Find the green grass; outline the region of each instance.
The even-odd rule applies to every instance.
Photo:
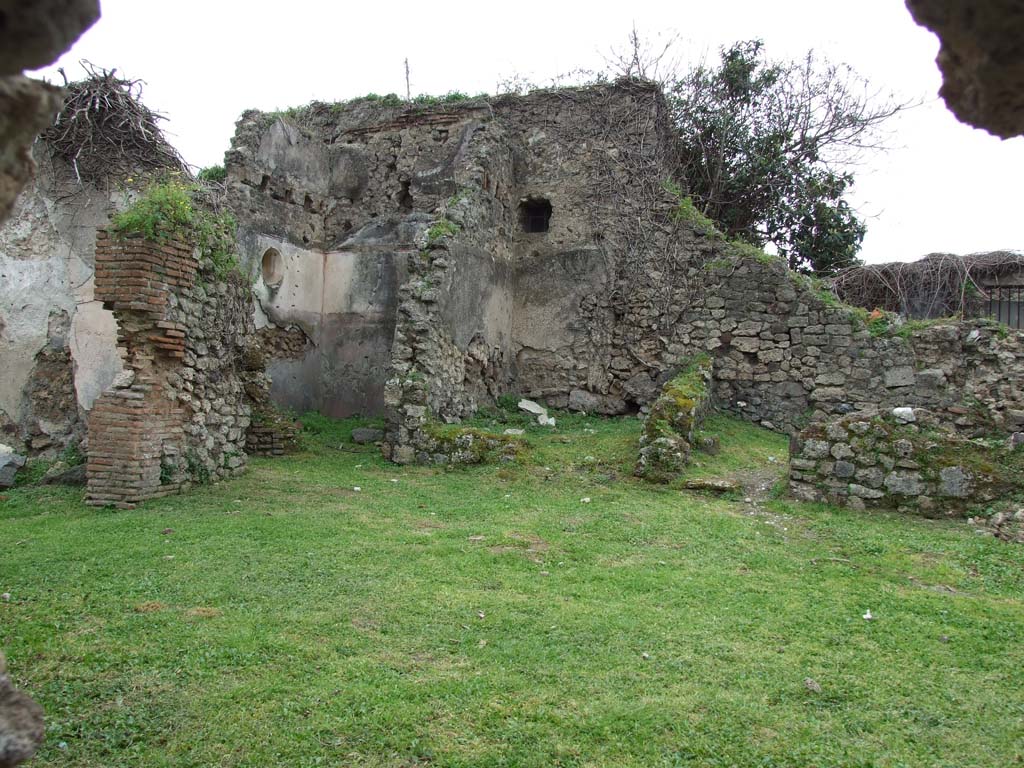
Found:
[[[352,424],[306,418],[305,452],[282,460],[253,460],[248,476],[124,513],[86,508],[78,490],[37,487],[10,490],[0,505],[0,593],[0,636],[13,678],[47,710],[49,736],[33,766],[950,766],[1013,766],[1024,762],[1024,549],[975,534],[967,525],[767,500],[756,515],[747,504],[648,485],[631,477],[640,422],[558,414],[558,429],[534,428],[519,416],[496,411],[473,422],[487,428],[523,425],[530,448],[517,463],[456,470],[396,467],[348,440]],[[701,456],[693,472],[714,475],[783,469],[786,439],[716,416],[704,428],[723,440],[719,457]]]

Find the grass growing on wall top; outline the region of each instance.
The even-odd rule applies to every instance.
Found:
[[[236,238],[237,223],[229,211],[214,212],[195,202],[195,186],[171,177],[153,183],[125,210],[112,216],[110,230],[115,237],[137,235],[154,242],[163,243],[173,239],[196,244],[207,268],[216,279],[223,279],[239,269]]]
[[[1012,766],[1021,760],[1024,705],[1024,551],[956,524],[765,499],[760,507],[648,485],[630,478],[640,421],[558,414],[557,429],[526,426],[529,448],[522,463],[451,470],[389,466],[374,449],[347,440],[354,422],[310,421],[305,453],[279,460],[252,460],[248,476],[122,513],[86,508],[79,490],[45,487],[7,491],[0,507],[0,592],[0,640],[16,683],[38,699],[47,712],[47,739],[32,766],[517,766],[689,766]],[[785,456],[785,438],[737,421],[714,416],[706,426],[724,439],[722,456],[701,456],[699,472],[711,476],[769,468],[766,455]],[[475,423],[495,427],[516,418],[494,412]]]

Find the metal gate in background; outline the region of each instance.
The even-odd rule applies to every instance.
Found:
[[[1024,285],[1016,285],[1014,286],[985,286],[983,290],[987,293],[986,315],[1016,329],[1024,329],[1024,289]]]

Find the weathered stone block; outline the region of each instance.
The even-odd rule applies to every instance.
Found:
[[[913,386],[915,382],[915,372],[912,366],[899,366],[885,370],[884,377],[884,386],[887,388],[906,387]]]
[[[843,478],[850,478],[854,476],[856,472],[857,466],[847,461],[836,461],[833,468],[833,473],[836,477]]]
[[[971,493],[971,475],[962,467],[956,466],[941,468],[939,475],[941,482],[940,491],[943,496],[958,498],[968,498]]]
[[[892,494],[906,496],[915,496],[920,495],[923,491],[920,474],[915,472],[908,472],[894,471],[886,476],[884,482],[886,489]]]

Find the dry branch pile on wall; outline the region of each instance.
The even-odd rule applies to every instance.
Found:
[[[931,318],[976,315],[986,295],[984,284],[990,279],[999,275],[1024,269],[1024,254],[1010,251],[996,251],[962,256],[951,254],[931,254],[917,261],[859,265],[840,272],[833,281],[833,291],[843,302],[868,309],[880,309],[915,318]]]
[[[151,171],[170,169],[188,174],[187,166],[179,154],[165,139],[157,123],[165,118],[147,107],[141,100],[141,81],[122,78],[113,70],[105,70],[83,62],[88,77],[66,85],[67,97],[63,107],[51,126],[41,135],[52,153],[68,161],[80,181],[98,183],[111,178],[122,178]]]

